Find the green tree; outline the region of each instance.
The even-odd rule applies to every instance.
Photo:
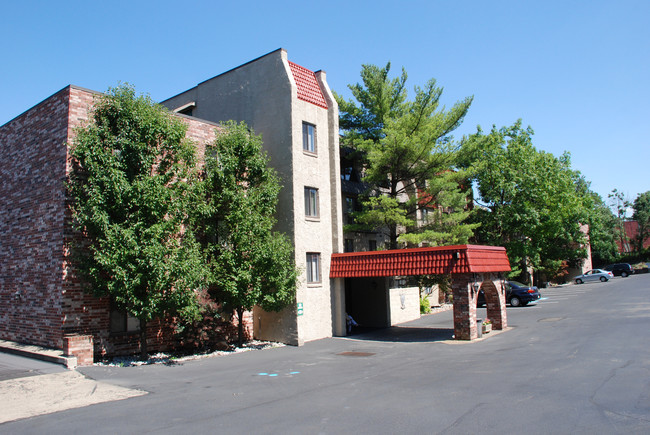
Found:
[[[527,279],[527,268],[532,267],[551,277],[558,271],[563,261],[577,262],[585,256],[584,235],[580,230],[580,223],[587,222],[588,214],[584,206],[584,196],[579,193],[577,186],[579,175],[570,169],[570,156],[566,153],[558,158],[549,153],[536,150],[532,143],[532,128],[522,129],[520,120],[512,126],[499,129],[495,127],[487,135],[480,131],[464,140],[464,159],[471,162],[476,174],[475,178],[482,205],[476,214],[476,220],[482,224],[476,235],[482,243],[506,246],[514,274]]]
[[[644,243],[650,236],[650,191],[647,191],[638,195],[632,206],[633,212],[633,219],[638,223],[638,232],[634,242],[636,252],[641,252],[643,249]]]
[[[200,226],[204,233],[205,247],[211,272],[210,277],[211,291],[217,300],[237,312],[239,320],[239,346],[243,344],[243,313],[257,305],[268,311],[279,311],[294,300],[298,273],[294,263],[292,246],[284,235],[273,231],[278,194],[281,188],[276,172],[268,167],[268,159],[263,151],[261,138],[250,132],[246,124],[225,123],[223,132],[219,134],[213,146],[206,150],[205,176],[201,188],[204,205],[199,208]]]
[[[72,246],[83,283],[97,295],[110,297],[116,308],[138,318],[140,323],[140,349],[143,360],[147,357],[147,323],[170,314],[192,319],[200,314],[195,295],[205,271],[201,251],[187,223],[186,210],[193,208],[187,187],[194,177],[195,146],[185,139],[185,126],[147,96],[136,96],[133,86],[121,85],[95,101],[90,124],[76,131],[76,136],[71,146],[73,165],[68,184],[74,227],[85,236],[84,242]]]
[[[464,243],[472,231],[472,227],[459,228],[468,214],[440,213],[425,226],[416,225],[417,210],[434,208],[444,211],[463,211],[469,196],[457,181],[465,177],[464,173],[453,173],[457,148],[450,135],[461,123],[471,104],[472,96],[454,104],[449,111],[439,105],[443,89],[436,86],[436,81],[432,79],[422,88],[416,86],[414,100],[407,100],[406,84],[407,74],[403,68],[400,78],[389,79],[390,62],[384,68],[363,64],[361,72],[362,83],[348,86],[356,101],[347,101],[335,94],[340,110],[340,127],[344,132],[343,145],[356,151],[364,168],[362,181],[368,185],[368,190],[362,200],[363,210],[355,214],[356,224],[347,228],[371,230],[388,229],[390,248],[395,249],[399,240],[413,243],[426,242],[431,244]],[[400,228],[406,228],[407,235],[400,236]]]
[[[578,193],[582,196],[584,206],[588,214],[588,218],[584,223],[589,224],[589,241],[591,249],[593,264],[599,266],[615,262],[618,255],[618,248],[616,242],[617,234],[615,230],[617,224],[616,219],[609,208],[598,194],[590,190],[590,183],[583,178],[585,177],[580,177],[576,184]]]
[[[627,233],[625,230],[625,223],[627,216],[628,210],[632,205],[623,192],[617,189],[613,189],[611,193],[608,196],[610,206],[615,213],[616,219],[616,231],[618,235],[618,239],[623,252],[627,252],[626,248],[629,244]]]

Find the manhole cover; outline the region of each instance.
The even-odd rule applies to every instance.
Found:
[[[364,352],[349,351],[345,352],[341,352],[336,355],[347,356],[362,357],[366,357],[371,356],[376,354],[374,353]]]

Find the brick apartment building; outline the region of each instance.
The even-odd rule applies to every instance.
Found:
[[[338,108],[323,71],[313,72],[288,60],[287,52],[281,48],[203,82],[162,102],[188,125],[187,136],[197,144],[199,157],[218,132],[218,123],[228,120],[244,121],[262,138],[272,166],[279,173],[282,185],[277,212],[277,229],[287,234],[294,246],[295,264],[302,270],[294,304],[275,314],[256,308],[248,314],[248,326],[255,338],[300,345],[309,340],[346,335],[346,306],[357,302],[359,314],[368,326],[388,326],[419,317],[419,289],[395,286],[394,276],[413,274],[452,273],[458,277],[454,282],[454,320],[457,339],[476,338],[476,299],[479,286],[486,291],[490,319],[494,317],[498,330],[506,325],[502,271],[510,270],[504,248],[464,246],[364,253],[344,253],[344,211],[350,207],[349,196],[358,192],[340,187],[350,174],[341,174],[338,119]],[[70,85],[0,127],[0,339],[67,350],[92,342],[96,356],[137,352],[139,335],[130,333],[130,318],[111,315],[111,301],[84,293],[69,261],[68,244],[73,237],[64,182],[71,167],[69,144],[74,140],[74,129],[88,121],[96,92]],[[167,321],[148,326],[149,351],[164,349],[172,343],[172,327]],[[364,242],[367,251],[376,248],[371,239]]]
[[[295,304],[280,313],[267,313],[257,309],[247,315],[255,337],[299,345],[306,341],[345,333],[344,314],[340,308],[333,322],[331,301],[342,301],[342,279],[328,279],[331,253],[341,251],[340,195],[338,166],[338,109],[322,72],[315,73],[289,61],[285,50],[280,49],[211,79],[164,102],[188,125],[187,136],[196,142],[200,156],[205,148],[205,143],[213,140],[219,122],[231,119],[247,122],[263,139],[273,167],[280,173],[283,187],[278,208],[278,229],[286,233],[295,245],[295,263],[303,270]],[[115,331],[116,317],[111,320],[110,301],[84,293],[68,261],[67,245],[72,237],[64,182],[70,168],[69,145],[74,137],[74,129],[88,120],[96,92],[73,86],[68,86],[0,127],[0,326],[0,339],[63,349],[65,334],[81,334],[93,336],[95,354],[117,354],[137,350],[138,334],[129,334],[129,319],[124,317],[122,331]],[[161,323],[150,328],[149,345],[152,350],[163,348],[169,343],[171,332],[168,325]]]

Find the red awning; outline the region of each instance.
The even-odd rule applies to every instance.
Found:
[[[505,248],[501,247],[474,245],[458,245],[453,246],[418,248],[380,251],[333,254],[330,269],[330,278],[398,276],[437,274],[447,274],[497,272],[511,271]]]

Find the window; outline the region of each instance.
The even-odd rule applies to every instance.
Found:
[[[110,314],[110,333],[127,333],[136,332],[140,330],[140,326],[139,319],[129,314],[124,311],[112,310]]]
[[[307,258],[307,283],[321,283],[320,270],[320,253],[307,253],[306,260]]]
[[[179,113],[184,115],[191,116],[193,115],[193,110],[194,108],[190,106],[178,112]]]
[[[369,240],[369,251],[376,251],[377,249],[377,241],[375,240]]]
[[[305,212],[305,217],[319,217],[319,204],[318,189],[310,187],[305,187],[304,190]]]
[[[354,224],[355,222],[352,213],[357,212],[362,210],[356,198],[347,196],[343,199],[345,199],[344,220],[344,224]]]
[[[308,123],[303,123],[303,150],[310,153],[316,153],[316,126]]]
[[[354,240],[352,239],[345,239],[344,242],[344,252],[354,252]]]
[[[177,108],[172,111],[175,113],[177,113],[189,116],[193,116],[194,110],[196,108],[196,104],[195,102],[191,102]]]

